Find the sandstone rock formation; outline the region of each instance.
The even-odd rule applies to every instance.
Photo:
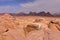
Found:
[[[52,20],[52,22],[51,20],[48,26],[49,28],[56,31],[60,31],[60,26],[59,21]]]
[[[60,40],[60,21],[53,19],[55,20],[50,20],[48,19],[47,21],[47,18],[42,18],[38,17],[40,18],[36,17],[35,16],[35,20],[32,16],[31,18],[27,17],[23,18],[25,17],[21,18],[22,17],[18,18],[20,17],[16,17],[9,15],[8,13],[6,14],[5,14],[1,16],[0,17],[0,40]],[[26,21],[26,19],[27,19],[27,20]],[[34,20],[34,21],[33,22],[33,20]]]

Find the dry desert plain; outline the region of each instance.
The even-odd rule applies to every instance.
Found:
[[[60,40],[60,18],[56,17],[47,17],[33,16],[12,16],[8,14],[3,14],[5,15],[0,16],[0,40]]]

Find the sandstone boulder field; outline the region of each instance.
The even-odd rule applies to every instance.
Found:
[[[3,14],[5,15],[1,15],[0,18],[0,40],[60,40],[60,18],[58,17],[47,17],[33,16],[12,16],[9,14]]]

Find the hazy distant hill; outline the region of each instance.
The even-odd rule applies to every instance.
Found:
[[[45,13],[47,12],[41,11],[43,12],[37,12],[39,13],[34,12],[24,13],[25,12],[15,13],[9,13],[10,15],[15,16],[43,16],[54,17],[60,17],[60,15],[56,15],[56,14],[53,15],[49,12]],[[0,13],[0,15],[6,14],[4,13]]]
[[[27,14],[22,12],[18,13],[10,13],[11,15],[16,16],[54,16],[49,12],[46,13],[43,11],[38,13],[34,12],[30,12]]]

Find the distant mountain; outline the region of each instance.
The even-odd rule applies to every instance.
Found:
[[[15,16],[43,16],[54,17],[60,17],[60,15],[56,15],[56,14],[53,15],[49,12],[45,13],[47,12],[43,11],[41,12],[37,12],[39,13],[33,12],[29,12],[28,14],[23,12],[17,13],[9,13],[10,15]],[[6,14],[4,13],[0,13],[0,15]]]
[[[54,13],[53,15],[57,17],[60,17],[60,13]]]
[[[45,13],[44,11],[40,12],[36,15],[43,16],[54,16],[49,12]]]
[[[36,12],[29,12],[28,14],[22,12],[14,14],[13,15],[15,15],[15,16],[53,16],[53,15],[51,15],[51,13],[50,12],[45,13],[44,11],[37,13]],[[12,14],[11,15],[12,15]]]

